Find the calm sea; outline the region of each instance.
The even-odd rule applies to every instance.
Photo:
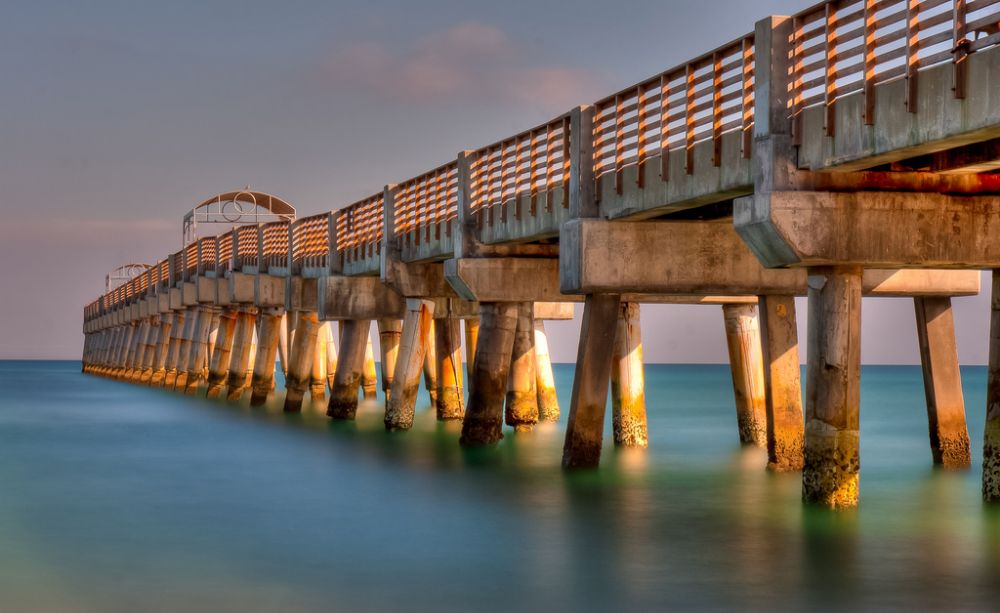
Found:
[[[685,609],[997,609],[1000,602],[1000,510],[983,506],[979,491],[985,369],[963,368],[975,467],[965,472],[936,471],[931,465],[920,371],[915,367],[865,367],[862,382],[862,504],[858,510],[838,513],[802,508],[799,476],[768,474],[763,453],[739,445],[727,366],[651,365],[646,368],[651,449],[644,452],[616,452],[607,439],[604,463],[597,473],[566,475],[559,468],[564,421],[527,434],[509,433],[497,449],[462,452],[455,424],[437,424],[422,396],[413,432],[386,434],[376,405],[363,407],[356,423],[330,423],[315,406],[300,416],[284,416],[276,404],[260,410],[80,375],[77,362],[0,362],[0,611],[254,611],[517,610],[521,611]],[[556,375],[565,416],[573,367],[559,364]]]

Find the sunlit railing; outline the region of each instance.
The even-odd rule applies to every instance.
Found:
[[[382,191],[336,212],[336,221],[337,251],[343,256],[345,264],[375,257],[381,254],[381,244],[383,236],[384,202],[384,195]]]
[[[293,273],[300,274],[305,270],[314,269],[327,270],[330,251],[330,213],[322,213],[322,214],[301,218],[292,223],[292,251]]]
[[[457,162],[452,161],[428,172],[398,184],[394,204],[394,235],[400,238],[404,247],[419,245],[423,242],[430,242],[452,234],[452,221],[457,218]]]

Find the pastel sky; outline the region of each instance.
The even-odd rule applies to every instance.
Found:
[[[639,0],[622,2],[513,0],[501,2],[438,0],[235,2],[38,1],[6,3],[0,25],[0,233],[0,358],[78,358],[82,341],[81,307],[101,292],[105,273],[123,262],[154,262],[180,247],[182,215],[207,196],[246,185],[284,197],[304,215],[338,208],[453,158],[458,151],[487,144],[638,81],[751,30],[756,18],[799,11],[808,0]],[[643,309],[645,356],[649,362],[722,362],[726,357],[720,307],[656,306]],[[863,315],[865,363],[909,363],[917,360],[913,310],[909,300],[867,300]],[[985,363],[989,300],[982,296],[955,300],[962,362]],[[579,321],[552,325],[552,356],[559,361],[574,360]],[[805,305],[800,303],[800,327],[805,324]]]

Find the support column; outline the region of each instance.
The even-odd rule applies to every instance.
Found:
[[[517,306],[517,321],[512,349],[510,369],[508,375],[505,408],[505,423],[515,428],[515,431],[530,431],[538,421],[539,414],[536,381],[533,302],[519,302]]]
[[[371,399],[376,399],[376,393],[378,385],[376,364],[374,358],[373,344],[371,338],[369,325],[369,332],[366,336],[366,343],[364,361],[364,367],[362,373],[362,385],[363,395],[366,400]]]
[[[805,501],[833,507],[857,506],[859,482],[860,327],[861,311],[861,269],[857,267],[817,267],[808,269],[809,323],[806,417],[803,480],[803,497]]]
[[[176,378],[173,383],[174,390],[182,390],[186,389],[186,383],[188,375],[188,368],[190,359],[191,341],[200,316],[200,311],[196,308],[188,308],[185,320],[183,334],[180,339],[178,354]]]
[[[798,345],[796,310],[794,296],[758,296],[758,309],[762,339],[762,354],[764,365],[764,377],[768,458],[768,468],[778,472],[802,470],[804,461],[803,450],[805,431],[802,405],[801,372]]]
[[[433,321],[434,301],[415,298],[410,298],[406,300],[407,308],[403,324],[399,354],[390,396],[386,404],[384,423],[387,430],[405,430],[412,427],[416,400],[419,388],[421,372],[425,363],[429,330]]]
[[[613,414],[612,419],[615,446],[644,448],[648,446],[648,431],[646,407],[644,392],[644,370],[641,338],[640,315],[640,304],[632,302],[622,302],[620,306],[615,337],[613,358],[610,376]]]
[[[283,313],[279,330],[279,339],[277,349],[277,360],[283,375],[287,375],[288,356],[289,346],[293,334],[294,320],[294,314],[288,313]]]
[[[174,313],[166,313],[161,315],[160,333],[158,342],[154,356],[152,372],[150,383],[151,386],[161,386],[166,373],[166,363],[173,336],[173,325],[175,317]]]
[[[767,447],[767,415],[762,348],[757,312],[757,306],[744,304],[724,304],[722,307],[733,386],[740,444]]]
[[[250,363],[254,350],[253,338],[255,330],[256,316],[254,312],[242,310],[237,312],[230,361],[228,366],[227,389],[227,400],[237,400],[241,397],[246,385],[248,374],[252,369]]]
[[[479,333],[481,342],[477,342],[470,381],[470,395],[459,443],[464,446],[478,446],[494,444],[502,438],[503,410],[510,364],[518,318],[518,303],[492,303],[482,302],[480,306],[480,322]]]
[[[300,412],[305,391],[310,382],[313,364],[315,360],[317,336],[319,329],[319,322],[316,312],[302,311],[298,313],[296,328],[290,353],[286,378],[286,392],[283,412]]]
[[[468,319],[464,320],[465,351],[467,380],[470,394],[472,389],[474,364],[480,327],[480,318]]]
[[[380,342],[382,381],[382,389],[387,402],[391,395],[391,390],[399,352],[403,324],[402,320],[390,319],[380,319],[377,323]]]
[[[428,328],[426,336],[422,340],[424,348],[424,358],[423,371],[425,388],[428,392],[432,407],[437,406],[438,392],[438,383],[437,379],[439,375],[437,371],[436,342],[436,321],[432,319]]]
[[[328,329],[331,324],[327,321],[319,322],[311,369],[310,384],[310,394],[313,401],[324,400],[326,395],[327,377],[327,345]]]
[[[461,419],[464,414],[464,394],[462,380],[461,332],[459,319],[451,317],[435,321],[435,355],[437,359],[437,380],[438,384],[436,408],[438,420],[446,420]]]
[[[586,295],[582,326],[575,372],[562,464],[567,469],[598,467],[600,459],[605,414],[621,296],[615,294]]]
[[[139,355],[144,347],[145,342],[144,338],[148,331],[148,322],[142,321],[133,326],[134,330],[124,365],[124,370],[120,378],[123,380],[131,380],[132,375],[135,371]]]
[[[280,330],[282,326],[282,313],[280,309],[261,310],[261,324],[252,379],[250,406],[259,406],[264,404],[273,386],[274,379],[276,354],[278,349]]]
[[[155,315],[150,318],[150,332],[147,337],[146,350],[143,356],[142,369],[137,380],[141,383],[148,385],[152,377],[157,350],[160,345],[160,336],[162,333],[162,325],[160,315]]]
[[[971,464],[971,456],[958,358],[951,301],[950,297],[915,297],[914,302],[929,426],[929,434],[933,463],[949,468],[965,468]]]
[[[165,365],[165,374],[163,382],[164,387],[173,388],[177,376],[181,350],[180,352],[185,329],[188,324],[189,317],[187,313],[182,311],[174,313],[174,318],[171,334],[170,344]]]
[[[226,381],[230,366],[232,350],[235,339],[235,332],[238,316],[237,312],[227,308],[220,316],[213,350],[211,356],[207,381],[207,390],[206,394],[208,398],[214,398],[219,396]]]
[[[986,404],[986,420],[984,432],[982,479],[982,491],[985,502],[1000,502],[1000,269],[994,269],[992,273],[991,313],[989,343],[988,371]]]
[[[333,385],[331,389],[327,415],[336,419],[354,420],[358,404],[358,389],[361,382],[366,347],[370,329],[370,320],[349,320],[341,322],[341,339]]]
[[[559,420],[560,413],[554,377],[545,328],[543,320],[537,319],[534,323],[535,351],[536,363],[536,383],[539,413],[539,420],[543,422],[554,422]]]
[[[337,367],[338,348],[337,344],[339,336],[334,335],[334,329],[335,322],[329,322],[326,331],[326,374],[328,387],[332,391],[334,384],[334,380]]]
[[[199,307],[197,323],[192,336],[188,366],[188,375],[184,389],[186,394],[195,394],[202,378],[208,354],[208,342],[214,322],[217,326],[218,314],[215,307]]]

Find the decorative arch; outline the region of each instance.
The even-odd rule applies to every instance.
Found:
[[[128,282],[144,273],[153,266],[141,263],[126,263],[114,269],[106,275],[106,293]]]
[[[183,244],[187,245],[197,238],[197,227],[199,223],[217,223],[234,225],[270,223],[276,221],[293,221],[296,217],[295,208],[284,200],[273,195],[253,190],[248,186],[242,190],[226,192],[211,197],[196,206],[183,217]]]

